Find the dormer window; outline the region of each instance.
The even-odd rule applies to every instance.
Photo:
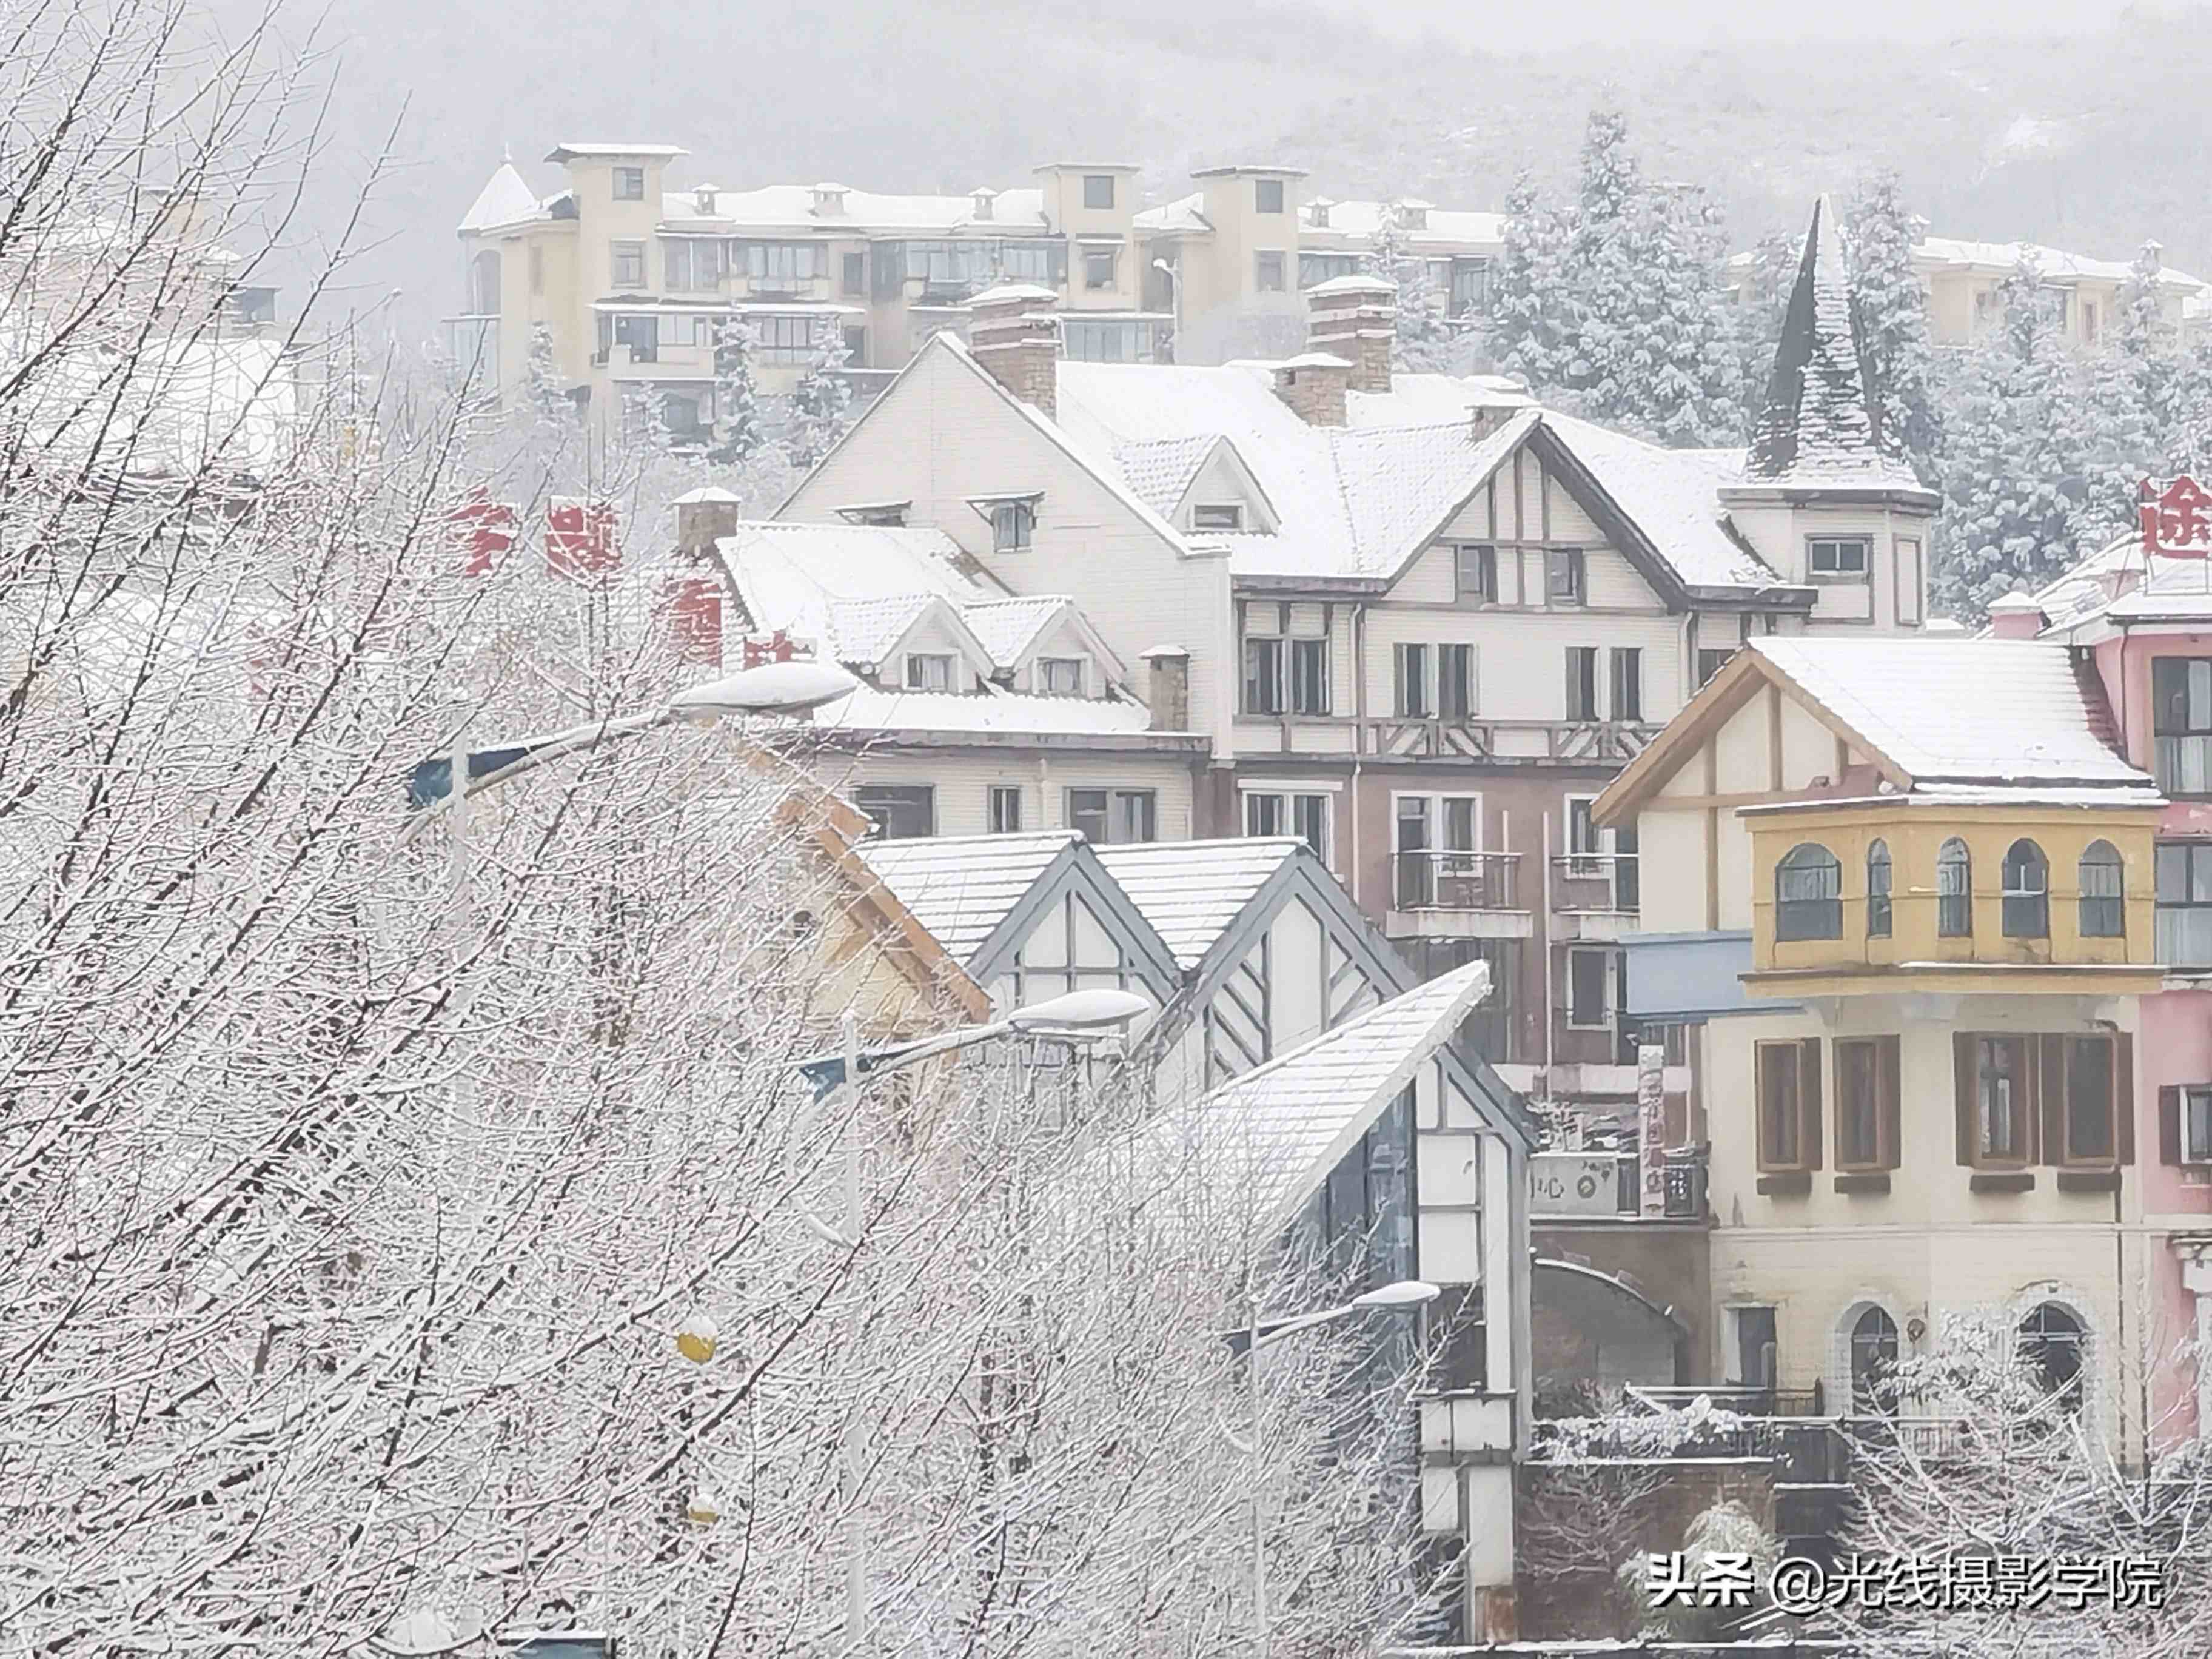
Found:
[[[1255,210],[1261,214],[1279,215],[1285,211],[1285,182],[1279,179],[1261,179],[1255,181]]]
[[[955,657],[950,654],[931,653],[909,653],[904,659],[904,685],[906,690],[927,692],[951,692],[953,689]]]
[[[994,218],[994,206],[996,192],[984,187],[971,192],[972,216],[978,221]]]
[[[969,498],[969,505],[992,526],[994,551],[1006,552],[1024,550],[1031,547],[1041,493],[1024,493]]]
[[[1239,503],[1201,504],[1194,506],[1193,511],[1193,529],[1201,531],[1236,532],[1243,529],[1243,507]]]
[[[1863,581],[1869,577],[1870,540],[1866,537],[1813,538],[1808,542],[1808,566],[1814,580],[1846,581]]]
[[[1334,204],[1329,198],[1316,198],[1307,204],[1307,224],[1313,228],[1328,228],[1330,225],[1330,210]]]
[[[1428,214],[1431,204],[1424,200],[1407,198],[1395,204],[1400,228],[1406,230],[1426,230],[1428,223]]]
[[[711,217],[715,214],[718,187],[710,184],[698,186],[694,194],[694,210],[698,216]]]
[[[1085,660],[1080,658],[1040,658],[1037,662],[1037,689],[1042,694],[1079,697],[1085,695]]]
[[[617,167],[612,168],[612,199],[618,201],[642,201],[645,197],[645,169],[641,167]]]
[[[843,505],[832,509],[848,524],[877,527],[906,527],[911,503],[908,501]]]

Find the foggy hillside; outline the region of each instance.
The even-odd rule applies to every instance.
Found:
[[[2212,52],[2202,28],[2130,11],[2102,34],[2060,41],[1978,40],[1927,49],[1859,43],[1698,45],[1492,57],[1458,46],[1389,38],[1321,6],[1133,0],[1106,11],[1065,0],[834,10],[769,0],[726,9],[580,8],[519,0],[495,13],[410,0],[337,0],[323,40],[341,48],[340,85],[319,223],[334,225],[343,206],[337,172],[360,169],[406,96],[402,170],[369,218],[381,245],[361,264],[355,304],[401,284],[409,329],[455,307],[459,281],[450,230],[506,147],[541,190],[556,180],[538,159],[556,139],[672,141],[694,152],[679,179],[732,187],[826,177],[873,190],[1005,188],[1044,159],[1131,161],[1145,167],[1148,193],[1176,189],[1191,164],[1282,159],[1306,165],[1322,194],[1420,193],[1443,204],[1495,208],[1521,166],[1565,181],[1590,102],[1614,87],[1650,169],[1706,183],[1727,208],[1736,243],[1799,222],[1810,194],[1893,164],[1940,233],[1993,238],[2027,237],[2120,259],[2153,234],[2183,268],[2212,270],[2212,128],[2202,100]]]

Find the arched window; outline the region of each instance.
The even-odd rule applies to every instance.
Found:
[[[1887,938],[1892,933],[1892,861],[1885,840],[1875,839],[1867,849],[1867,903],[1866,932],[1869,938]]]
[[[495,250],[485,250],[476,255],[471,265],[471,300],[474,313],[479,316],[497,316],[501,310],[501,255]]]
[[[2029,1311],[2018,1327],[2021,1357],[2044,1392],[2060,1400],[2069,1411],[2078,1409],[2081,1399],[2085,1333],[2079,1318],[2058,1303],[2044,1302]]]
[[[1964,841],[1954,837],[1946,841],[1939,850],[1937,863],[1938,932],[1940,937],[1971,938],[1972,932],[1971,857]]]
[[[2038,844],[2024,837],[2014,842],[2006,854],[2002,868],[2002,929],[2004,938],[2042,939],[2049,937],[2048,863]]]
[[[1898,1328],[1889,1315],[1879,1305],[1870,1305],[1859,1314],[1850,1333],[1850,1373],[1852,1413],[1861,1415],[1887,1413],[1894,1407],[1891,1382],[1899,1353]]]
[[[1778,864],[1776,874],[1776,938],[1781,940],[1840,939],[1841,935],[1841,872],[1839,860],[1822,845],[1804,842],[1792,848]]]
[[[2110,842],[2100,839],[2091,843],[2082,854],[2078,864],[2079,908],[2079,933],[2083,938],[2121,938],[2124,936],[2123,858]]]

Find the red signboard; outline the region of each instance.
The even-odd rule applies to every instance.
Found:
[[[799,645],[789,638],[784,630],[779,629],[766,636],[749,635],[742,642],[742,667],[751,668],[770,663],[793,660],[802,654]]]
[[[546,562],[550,574],[574,578],[592,575],[616,569],[619,557],[616,544],[616,509],[611,501],[555,498],[549,506],[546,534]]]
[[[2141,486],[2139,514],[2144,549],[2148,556],[2201,560],[2212,554],[2212,497],[2191,477],[2185,475],[2162,485],[2147,478]]]
[[[686,663],[720,666],[722,654],[722,595],[720,585],[704,577],[681,578],[669,586],[668,607],[670,631],[679,660]]]
[[[513,546],[520,515],[513,506],[489,501],[480,494],[447,514],[463,558],[462,574],[471,576],[489,574]]]

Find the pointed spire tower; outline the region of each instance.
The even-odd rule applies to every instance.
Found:
[[[1905,489],[1924,494],[1884,428],[1847,278],[1841,233],[1832,203],[1824,195],[1816,203],[1745,469],[1745,483],[1800,489]]]

